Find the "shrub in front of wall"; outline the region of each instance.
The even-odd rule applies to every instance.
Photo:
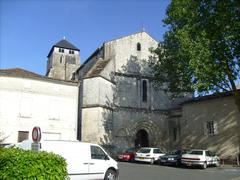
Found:
[[[64,180],[68,178],[67,171],[67,165],[65,159],[62,157],[53,153],[43,152],[28,151],[16,148],[11,148],[7,149],[0,149],[0,180],[18,179],[22,179],[47,180]]]

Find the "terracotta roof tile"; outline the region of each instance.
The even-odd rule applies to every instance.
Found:
[[[0,73],[5,73],[18,75],[32,77],[42,77],[42,75],[37,74],[33,72],[29,71],[19,68],[13,68],[9,69],[0,69]]]

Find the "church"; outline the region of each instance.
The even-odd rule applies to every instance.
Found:
[[[43,139],[78,140],[96,143],[102,145],[109,145],[117,147],[144,147],[149,146],[158,147],[165,151],[180,148],[206,148],[215,151],[223,158],[234,159],[239,152],[237,121],[240,117],[239,113],[234,103],[234,99],[230,93],[223,93],[219,95],[212,95],[198,98],[194,98],[192,94],[186,94],[183,98],[172,101],[165,87],[155,87],[153,72],[149,65],[150,61],[158,60],[150,51],[158,46],[159,42],[146,32],[144,31],[105,42],[90,55],[84,62],[80,65],[80,50],[64,38],[53,45],[48,54],[46,76],[39,75],[22,69],[12,69],[0,70],[0,103],[1,107],[0,114],[0,137],[3,143],[12,143],[19,142],[25,139],[30,139],[31,128],[36,125],[41,127],[43,134]]]

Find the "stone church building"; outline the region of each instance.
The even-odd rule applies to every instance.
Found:
[[[152,70],[149,66],[147,62],[157,60],[149,51],[150,48],[157,48],[158,42],[146,32],[141,32],[105,42],[91,54],[87,60],[80,64],[80,50],[65,39],[61,40],[52,47],[48,55],[46,77],[38,77],[39,80],[52,84],[68,85],[72,88],[59,90],[57,92],[64,90],[65,98],[68,98],[67,92],[74,91],[74,96],[68,95],[71,100],[76,99],[69,104],[64,104],[64,99],[59,96],[56,106],[63,106],[60,111],[64,111],[64,105],[69,113],[76,114],[67,118],[62,118],[58,116],[59,121],[55,121],[56,124],[63,121],[69,124],[67,133],[64,123],[56,128],[61,132],[63,128],[65,133],[60,132],[59,139],[76,139],[96,143],[103,145],[113,145],[117,147],[133,147],[152,146],[159,147],[164,150],[169,150],[177,148],[207,148],[215,151],[225,158],[230,158],[234,159],[239,152],[237,121],[240,117],[231,94],[227,93],[220,95],[213,95],[200,98],[193,98],[192,95],[187,95],[183,98],[173,102],[169,97],[169,93],[162,87],[156,88],[153,82],[154,78]],[[49,122],[46,117],[44,121],[43,127],[48,127]],[[0,95],[4,93],[0,87]],[[32,78],[30,75],[24,78]],[[68,122],[74,122],[71,126]],[[75,108],[69,109],[70,105]]]
[[[149,58],[152,56],[149,49],[158,47],[158,42],[145,32],[142,32],[103,43],[80,67],[79,64],[79,50],[65,40],[63,40],[53,46],[48,56],[48,61],[47,76],[57,79],[76,80],[80,82],[79,96],[78,139],[103,144],[114,144],[118,146],[154,146],[165,147],[168,140],[167,120],[168,109],[171,108],[171,103],[166,93],[161,89],[154,88],[153,83],[153,74],[148,65]],[[74,54],[68,54],[72,50]]]

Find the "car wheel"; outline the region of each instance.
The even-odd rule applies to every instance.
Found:
[[[175,164],[176,167],[179,167],[180,166],[180,162],[178,160]]]
[[[150,161],[150,164],[154,164],[154,158],[153,157]]]
[[[202,167],[202,169],[206,169],[207,167],[207,163],[205,161]]]
[[[220,166],[220,163],[217,159],[215,166],[218,167]]]
[[[110,169],[108,170],[107,171],[105,175],[104,180],[116,180],[116,172],[114,170]]]

